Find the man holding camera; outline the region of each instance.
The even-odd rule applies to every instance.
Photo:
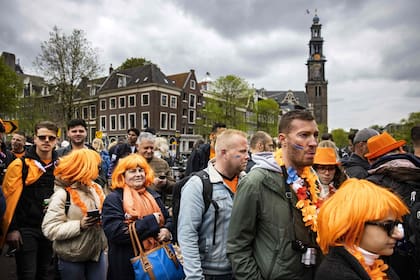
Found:
[[[228,233],[227,254],[232,264],[235,279],[313,279],[315,267],[319,262],[320,253],[316,241],[316,215],[320,202],[317,195],[317,177],[312,167],[317,146],[318,130],[316,122],[309,111],[296,111],[285,113],[280,120],[278,138],[281,148],[274,153],[266,153],[258,158],[254,167],[240,183],[234,201]]]
[[[153,182],[152,188],[160,194],[161,194],[163,201],[167,207],[171,207],[171,202],[166,200],[166,194],[172,194],[172,189],[175,184],[175,180],[172,175],[172,171],[168,163],[164,159],[158,158],[154,156],[155,142],[156,136],[148,132],[141,132],[137,140],[137,153],[144,157],[147,161],[150,166],[153,170],[155,174],[154,184]]]

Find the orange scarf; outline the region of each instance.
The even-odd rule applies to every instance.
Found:
[[[385,262],[381,259],[376,259],[373,264],[373,265],[369,266],[366,264],[363,255],[360,251],[355,248],[347,248],[346,246],[347,251],[353,255],[359,262],[360,264],[365,270],[368,274],[372,280],[384,280],[388,279],[387,274],[384,272],[388,269],[388,265],[384,263]]]
[[[161,210],[154,197],[147,191],[145,187],[138,190],[136,190],[126,185],[125,185],[123,189],[123,204],[124,212],[132,217],[140,218],[141,219],[146,216],[155,213],[160,213],[160,217],[159,226],[162,227],[165,221]],[[159,243],[155,238],[150,237],[142,241],[143,246],[146,251],[156,247]]]

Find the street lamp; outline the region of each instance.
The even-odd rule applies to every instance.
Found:
[[[181,136],[179,131],[178,130],[175,132],[176,144],[176,161],[179,162],[180,158],[180,136]]]

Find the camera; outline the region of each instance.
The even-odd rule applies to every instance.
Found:
[[[307,246],[302,242],[304,241],[298,240],[293,240],[292,243],[292,249],[299,252],[304,253],[307,251]]]
[[[160,175],[158,178],[162,180],[166,179],[166,175]]]

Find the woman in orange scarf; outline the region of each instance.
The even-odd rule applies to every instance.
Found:
[[[134,222],[137,233],[146,251],[156,247],[160,241],[167,241],[171,239],[172,221],[158,193],[148,188],[153,183],[154,177],[153,171],[142,156],[136,154],[132,154],[120,160],[112,175],[112,185],[111,187],[114,191],[109,194],[105,200],[103,208],[103,227],[108,240],[109,251],[108,254],[109,265],[108,270],[108,279],[134,279],[133,269],[130,260],[134,255],[128,231],[128,224]]]
[[[399,278],[396,274],[380,257],[392,255],[396,242],[403,237],[402,216],[408,213],[408,209],[400,198],[385,188],[378,186],[368,180],[348,179],[343,183],[338,191],[323,204],[318,215],[318,242],[321,249],[326,256],[317,271],[315,279],[329,280],[356,279],[366,280],[371,279],[379,280],[386,279],[394,280]]]

